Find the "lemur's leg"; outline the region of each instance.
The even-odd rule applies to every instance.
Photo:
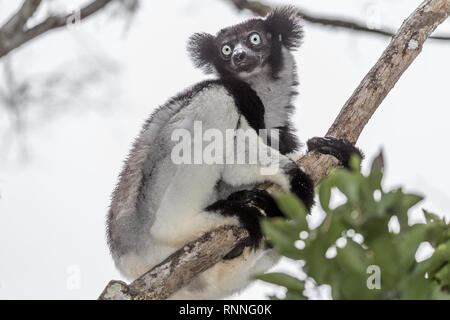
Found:
[[[249,233],[249,238],[244,242],[239,245],[226,255],[224,259],[231,259],[241,255],[246,246],[256,250],[262,244],[263,236],[260,226],[260,218],[283,216],[272,196],[266,190],[243,190],[234,193],[224,200],[219,200],[206,208],[206,211],[217,213],[229,217],[236,216],[243,227],[247,229]],[[309,212],[314,202],[314,186],[313,182],[308,175],[295,165],[296,164],[292,162],[284,167],[285,173],[289,180],[289,189],[286,191],[290,191],[299,197],[304,203]]]
[[[214,195],[214,189],[217,182],[220,178],[222,170],[222,165],[197,165],[181,164],[171,167],[173,173],[170,182],[164,190],[150,232],[154,239],[167,246],[178,247],[198,237],[223,223],[233,223],[230,220],[223,217],[207,214],[203,209],[209,204]]]
[[[345,168],[349,168],[349,162],[352,154],[358,154],[363,160],[364,156],[361,150],[356,147],[350,142],[344,139],[338,139],[331,137],[314,137],[307,141],[308,151],[317,151],[323,154],[328,154],[333,156],[337,158],[342,164]]]
[[[268,146],[258,137],[256,145],[248,144],[247,148],[256,147],[265,155],[270,155],[270,159],[266,162],[259,159],[257,164],[240,164],[226,165],[222,177],[223,181],[233,186],[252,185],[267,181],[279,184],[284,190],[292,192],[298,196],[304,203],[308,210],[312,207],[314,195],[314,184],[308,175],[304,172],[290,159]],[[226,199],[219,200],[206,208],[206,211],[228,217],[237,217],[241,225],[247,229],[249,233],[249,238],[231,251],[225,258],[231,259],[241,255],[245,247],[249,247],[255,249],[261,246],[263,237],[260,227],[259,220],[264,217],[268,217],[283,216],[272,196],[266,190],[242,190],[232,194]],[[246,154],[251,150],[246,149]]]

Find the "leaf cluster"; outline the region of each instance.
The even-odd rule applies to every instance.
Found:
[[[307,222],[307,212],[301,201],[292,194],[280,193],[275,195],[278,205],[287,217],[262,220],[262,231],[280,254],[291,259],[304,261],[303,271],[318,286],[324,284],[330,285],[333,299],[450,299],[450,225],[436,215],[423,211],[427,223],[408,225],[408,211],[423,199],[420,195],[405,193],[401,188],[387,192],[383,190],[382,183],[384,168],[383,157],[381,153],[372,163],[370,173],[366,176],[360,172],[360,159],[355,156],[351,162],[351,169],[336,169],[320,182],[317,188],[320,206],[326,212],[326,217],[318,228],[310,229]],[[305,299],[304,290],[305,281],[282,273],[270,273],[259,276],[260,279],[286,288],[286,299]],[[434,249],[433,256],[419,263],[415,258],[419,245],[427,241]],[[345,202],[335,207],[331,205],[333,197],[338,194],[337,189],[345,198]],[[389,227],[391,220],[396,220],[400,228],[399,232],[393,232]],[[375,274],[372,270],[379,270],[379,275]]]

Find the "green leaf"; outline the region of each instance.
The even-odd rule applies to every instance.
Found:
[[[416,262],[415,255],[420,244],[424,241],[427,230],[425,225],[416,225],[409,227],[405,230],[399,234],[394,237],[397,243],[397,247],[400,254],[397,259],[399,267],[404,270],[409,270]]]
[[[286,296],[285,299],[290,300],[304,300],[307,298],[303,295],[304,287],[304,282],[296,278],[283,273],[268,273],[255,277],[261,280],[269,283],[282,286],[287,288]],[[279,299],[274,297],[270,298]]]
[[[390,216],[396,214],[395,209],[401,202],[401,198],[402,194],[399,190],[395,190],[387,193],[382,194],[382,195],[381,199],[377,202],[377,211],[378,215],[382,216],[383,215],[388,215]]]
[[[379,215],[397,215],[401,228],[405,228],[408,227],[408,218],[407,214],[410,209],[424,198],[418,195],[412,194],[406,194],[400,189],[398,189],[384,194],[383,193],[382,197],[376,206],[376,210]]]
[[[389,235],[388,223],[391,217],[388,216],[373,216],[366,219],[360,230],[360,232],[364,237],[366,243],[370,245],[372,243],[378,238],[383,236],[388,237]]]
[[[320,182],[320,183],[318,187],[319,193],[319,200],[322,208],[326,213],[330,213],[329,202],[330,204],[331,194],[331,189],[332,187],[330,183],[330,180],[324,179]]]
[[[402,203],[401,203],[404,209],[407,210],[408,210],[424,199],[423,196],[418,195],[414,194],[403,194],[402,198],[401,196]]]
[[[307,299],[304,295],[297,292],[293,292],[288,290],[286,294],[286,300],[305,300]]]
[[[343,248],[338,248],[337,251],[336,261],[340,266],[341,268],[347,270],[345,271],[354,275],[361,275],[366,276],[366,270],[369,265],[366,258],[366,253],[364,249],[358,244],[351,240],[348,240],[346,246]]]
[[[407,275],[402,277],[399,286],[398,286],[400,290],[401,296],[399,297],[403,300],[426,300],[430,298],[432,294],[432,290],[433,288],[432,283],[423,276],[419,275],[415,275],[411,276]]]
[[[356,154],[352,154],[350,158],[349,165],[350,169],[355,172],[358,173],[360,172],[361,168],[361,162],[362,160],[360,156]]]
[[[283,273],[268,273],[257,276],[256,278],[266,282],[278,285],[285,287],[289,290],[291,290],[296,291],[301,293],[304,289],[304,282],[299,280],[296,278]]]
[[[444,286],[450,286],[450,265],[448,264],[446,264],[446,265],[437,272],[436,271],[435,278],[439,280],[440,280],[440,284]]]
[[[351,172],[347,170],[337,170],[333,173],[331,178],[337,188],[345,195],[346,195],[349,201],[354,204],[359,202],[359,191],[360,185],[363,180],[363,176]]]
[[[400,206],[394,209],[399,211],[398,218],[401,228],[404,228],[408,226],[408,216],[407,214],[410,209],[418,203],[423,200],[423,197],[418,195],[412,194],[402,194],[401,199],[400,197],[401,201]]]
[[[450,227],[448,223],[447,223],[438,216],[425,210],[423,210],[427,223],[427,230],[426,241],[428,241],[435,247],[437,244],[446,242],[446,241],[450,240]]]
[[[384,170],[384,160],[383,153],[381,150],[379,154],[372,162],[370,174],[368,178],[368,182],[371,189],[371,191],[379,190],[383,190],[381,184],[383,176]]]
[[[360,274],[348,274],[345,272],[341,272],[339,276],[340,277],[338,285],[331,285],[334,292],[335,287],[339,289],[339,293],[340,299],[353,300],[363,300],[374,299],[378,298],[379,294],[379,290],[370,290],[367,286],[367,276]]]
[[[401,188],[387,192],[382,190],[382,183],[384,164],[382,153],[372,162],[369,176],[362,175],[358,167],[358,159],[352,160],[353,171],[341,169],[333,170],[328,177],[322,180],[317,189],[321,205],[327,216],[319,227],[310,231],[306,219],[307,213],[300,201],[290,194],[279,194],[276,199],[281,209],[290,220],[280,218],[263,220],[262,225],[263,231],[279,253],[293,259],[301,259],[305,261],[303,269],[318,285],[327,284],[331,286],[333,299],[450,299],[450,225],[437,216],[425,211],[426,224],[408,225],[408,211],[423,199],[420,195],[404,193]],[[304,299],[303,290],[304,281],[282,274],[268,274],[264,280],[287,288],[285,299]],[[368,289],[367,284],[367,269],[368,265],[377,265],[381,271],[381,289]],[[419,263],[415,259],[415,252],[422,241],[429,241],[435,250],[431,257]],[[339,189],[346,197],[346,202],[334,209],[330,208],[333,187]],[[330,247],[335,248],[336,240],[342,236],[347,236],[347,246],[337,249],[337,255],[331,259],[326,259],[325,254]],[[400,232],[396,234],[388,231],[388,223],[392,216],[396,216],[400,223]],[[299,232],[308,229],[309,235],[302,250],[295,248],[295,242],[299,240]],[[352,229],[365,238],[362,246],[349,238],[348,229]],[[381,197],[377,202],[374,198],[374,190],[381,191]]]
[[[264,233],[277,250],[279,252],[283,255],[292,259],[301,259],[302,257],[301,252],[295,247],[294,243],[298,238],[299,230],[289,225],[284,219],[276,218],[274,219],[270,219],[262,220],[261,225],[262,229]]]
[[[431,258],[423,262],[427,267],[427,271],[430,277],[434,278],[435,274],[439,272],[440,268],[441,268],[445,265],[450,263],[450,241],[446,242],[438,245],[438,246],[433,254]]]
[[[450,300],[450,292],[447,286],[446,288],[439,286],[436,285],[432,293],[432,297],[430,297],[434,300]]]
[[[441,220],[439,216],[424,209],[422,210],[426,219],[426,223],[429,224],[431,224],[435,222],[439,222]]]
[[[398,249],[394,244],[390,235],[384,235],[376,238],[372,243],[370,248],[373,253],[374,260],[373,264],[378,266],[381,271],[381,277],[383,291],[384,290],[396,289],[398,282],[399,277],[405,274],[405,270],[398,268],[395,262],[399,255]]]
[[[295,221],[298,225],[300,229],[304,230],[308,228],[306,217],[307,211],[304,205],[295,195],[288,193],[280,192],[276,192],[275,197],[276,201],[281,211],[287,216]]]

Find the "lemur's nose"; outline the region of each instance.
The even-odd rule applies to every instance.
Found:
[[[242,63],[240,62],[244,61],[247,55],[246,51],[243,50],[239,50],[233,54],[233,60],[235,64]]]

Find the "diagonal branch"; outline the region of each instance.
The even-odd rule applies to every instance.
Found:
[[[25,0],[22,6],[0,30],[0,58],[29,41],[51,30],[59,28],[67,25],[73,17],[73,13],[62,15],[49,16],[44,21],[29,29],[24,29],[25,24],[38,8],[42,0]],[[94,0],[79,10],[79,14],[76,18],[80,20],[80,21],[94,14],[114,0]]]
[[[41,0],[25,0],[19,10],[1,27],[0,32],[7,36],[12,36],[16,32],[22,32],[23,28],[30,17],[32,17],[41,3]]]
[[[346,138],[352,142],[356,142],[365,125],[403,73],[410,65],[421,51],[424,43],[429,36],[450,14],[450,0],[426,0],[419,6],[403,24],[378,61],[363,80],[346,103],[327,134],[337,138]],[[111,281],[98,299],[165,299],[188,283],[197,275],[209,268],[222,259],[224,255],[233,249],[246,235],[245,230],[241,228],[228,226],[219,228],[188,244],[170,256],[163,262],[146,273],[129,285],[119,281]],[[330,156],[322,155],[313,152],[306,155],[297,162],[313,179],[316,183],[327,174],[328,170],[338,166],[337,160]],[[268,184],[259,187],[271,191],[277,189],[275,185]]]
[[[303,20],[313,24],[318,24],[335,28],[339,28],[349,30],[374,34],[384,36],[391,37],[395,35],[395,33],[391,31],[382,29],[372,29],[365,26],[361,23],[356,21],[313,15],[306,11],[297,8],[299,14]],[[259,16],[265,16],[272,10],[271,6],[261,1],[243,0],[225,0],[232,3],[239,11],[248,10]],[[450,35],[443,35],[441,36],[431,36],[428,38],[435,40],[441,40],[450,41]]]

